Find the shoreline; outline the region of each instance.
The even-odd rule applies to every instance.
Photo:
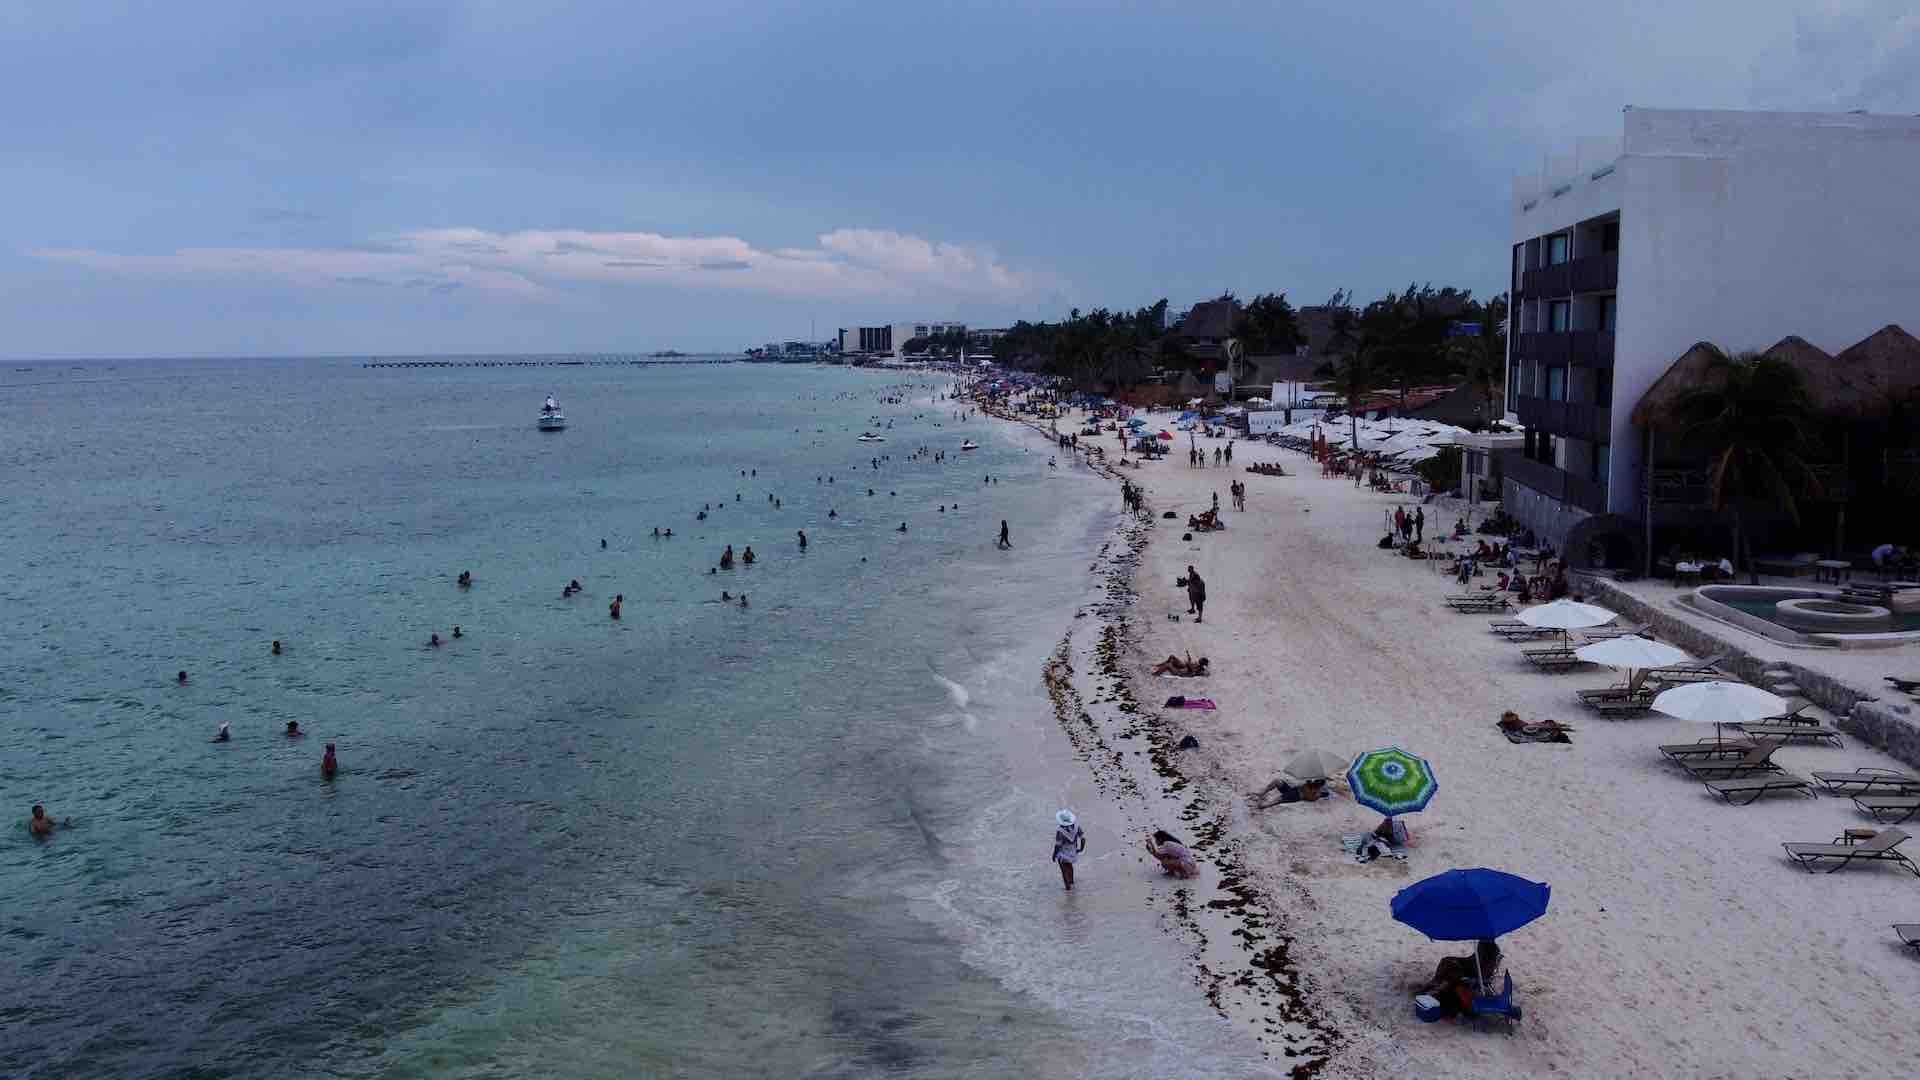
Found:
[[[1133,481],[1149,498],[1139,514],[1123,521],[1099,549],[1089,570],[1102,578],[1102,598],[1080,607],[1041,674],[1060,726],[1100,793],[1128,824],[1125,845],[1161,826],[1183,832],[1203,871],[1193,881],[1159,880],[1147,869],[1153,902],[1161,907],[1162,931],[1181,942],[1192,967],[1191,981],[1210,1009],[1240,1032],[1250,1028],[1263,1056],[1286,1076],[1319,1076],[1349,1039],[1313,998],[1310,978],[1294,955],[1295,936],[1231,827],[1232,797],[1213,783],[1208,759],[1178,745],[1186,733],[1150,703],[1156,688],[1139,676],[1144,633],[1141,605],[1148,554],[1158,522],[1150,487],[1084,446],[1073,453],[1077,463],[1107,481]],[[1050,428],[1036,419],[982,409],[983,414],[1029,428],[1061,453]]]

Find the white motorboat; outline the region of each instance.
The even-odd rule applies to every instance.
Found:
[[[871,432],[867,432],[858,437],[857,441],[868,443],[882,442],[886,441],[884,437]]]
[[[540,411],[538,422],[539,429],[543,431],[556,431],[563,430],[566,426],[566,419],[559,405],[552,396],[548,396]]]
[[[974,450],[980,448],[978,444],[969,439],[964,441],[959,448],[964,451]]]

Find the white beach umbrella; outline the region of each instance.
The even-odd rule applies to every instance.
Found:
[[[1681,684],[1657,695],[1652,704],[1653,710],[1678,718],[1701,723],[1736,724],[1752,722],[1779,715],[1786,711],[1786,702],[1776,695],[1749,684],[1720,680]]]
[[[1585,629],[1602,625],[1613,620],[1617,614],[1602,608],[1564,598],[1522,611],[1518,616],[1518,620],[1532,627],[1566,630]]]
[[[1641,669],[1663,667],[1682,663],[1690,659],[1687,653],[1669,644],[1631,635],[1586,644],[1575,651],[1574,655],[1580,660],[1611,667],[1629,669]]]
[[[1297,755],[1285,766],[1284,771],[1295,778],[1304,781],[1321,780],[1345,774],[1351,762],[1349,757],[1317,749],[1309,749]]]
[[[1718,739],[1723,725],[1748,723],[1780,715],[1786,711],[1786,702],[1778,696],[1748,684],[1719,680],[1683,684],[1662,692],[1653,699],[1652,708],[1657,712],[1694,722],[1715,724]]]

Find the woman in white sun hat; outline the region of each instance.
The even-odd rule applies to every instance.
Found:
[[[1074,878],[1073,865],[1077,857],[1086,847],[1086,839],[1073,813],[1067,809],[1060,809],[1056,815],[1056,830],[1054,835],[1052,859],[1058,864],[1065,890],[1072,891]]]

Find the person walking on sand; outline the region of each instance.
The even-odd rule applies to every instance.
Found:
[[[1420,507],[1416,507],[1413,520],[1414,528],[1414,541],[1419,544],[1423,539],[1424,521],[1424,510]]]
[[[1074,815],[1069,809],[1060,809],[1056,815],[1056,830],[1054,835],[1052,859],[1058,865],[1065,890],[1071,891],[1074,883],[1074,864],[1078,855],[1086,849],[1087,844],[1085,834],[1078,825]]]
[[[1196,616],[1195,623],[1203,622],[1206,593],[1204,582],[1193,566],[1189,564],[1186,582],[1190,603],[1190,612]]]
[[[1001,523],[997,546],[1000,550],[1006,550],[1011,548],[1008,522],[1004,518]]]

